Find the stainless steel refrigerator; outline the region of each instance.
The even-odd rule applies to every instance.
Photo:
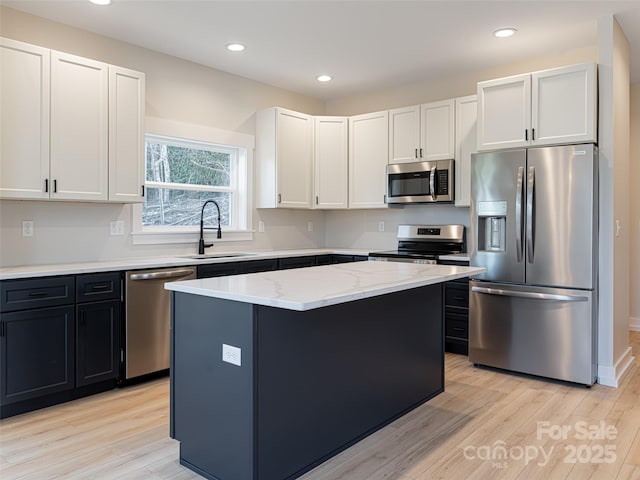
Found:
[[[475,154],[471,161],[471,192],[470,265],[485,267],[488,271],[470,281],[469,360],[473,363],[589,385],[595,383],[597,358],[597,246],[598,214],[597,147],[591,144],[523,149]]]

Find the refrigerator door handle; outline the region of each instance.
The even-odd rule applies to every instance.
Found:
[[[517,291],[493,288],[473,286],[470,290],[473,292],[494,295],[507,296],[543,300],[550,300],[570,302],[588,302],[590,297],[577,295],[566,295],[550,294],[531,292]]]
[[[533,263],[534,259],[534,238],[535,234],[534,229],[534,216],[535,210],[534,206],[535,194],[535,167],[531,166],[530,165],[527,183],[526,215],[526,235],[527,255],[528,263]]]
[[[523,205],[522,203],[524,180],[523,182],[524,168],[522,165],[518,170],[516,191],[515,208],[515,227],[516,231],[515,233],[516,245],[517,261],[518,263],[522,262],[523,253],[522,236],[522,209]]]

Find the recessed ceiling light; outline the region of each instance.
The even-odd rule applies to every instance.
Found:
[[[333,79],[332,78],[330,75],[323,74],[316,77],[317,81],[322,82],[327,82]]]
[[[96,5],[102,5],[100,6],[109,5],[111,2],[111,0],[88,0],[92,3]]]
[[[230,43],[226,45],[226,47],[229,51],[238,52],[242,51],[246,49],[246,46],[242,44],[238,43]]]
[[[515,34],[518,31],[514,28],[503,28],[493,32],[494,37],[503,38],[509,37]]]

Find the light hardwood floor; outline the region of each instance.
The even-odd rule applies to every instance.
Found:
[[[617,390],[597,385],[587,388],[473,367],[465,356],[446,354],[445,392],[303,476],[303,480],[362,480],[395,479],[399,480],[456,479],[640,479],[640,333],[630,333],[636,362]],[[1,480],[18,479],[194,479],[202,478],[178,464],[178,443],[168,438],[168,379],[162,379],[145,384],[113,391],[0,421],[0,476]],[[585,430],[600,436],[606,428],[609,438],[582,438]]]

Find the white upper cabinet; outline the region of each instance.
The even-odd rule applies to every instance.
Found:
[[[538,72],[532,74],[532,145],[545,145],[588,142],[597,142],[597,67],[595,63],[583,64]]]
[[[454,158],[455,150],[455,127],[454,116],[455,112],[454,99],[394,109],[389,111],[389,163],[400,163],[420,161],[450,159]]]
[[[256,113],[256,127],[257,171],[258,176],[256,208],[311,208],[311,177],[313,157],[313,116],[280,108],[270,108]]]
[[[397,163],[414,162],[420,160],[420,105],[406,107],[389,110],[389,158],[388,163]]]
[[[456,115],[456,127],[455,131],[456,143],[455,168],[455,206],[466,207],[470,206],[470,165],[471,155],[477,151],[477,118],[478,114],[477,103],[477,95],[472,95],[455,99]]]
[[[94,200],[107,201],[108,195],[108,65],[103,63],[59,52],[51,51],[51,139],[50,162],[52,186],[51,198],[66,200]]]
[[[133,202],[142,201],[142,186],[144,182],[144,74],[108,65],[100,62],[7,39],[0,38],[0,72],[1,78],[0,93],[2,129],[0,135],[0,198]]]
[[[389,116],[387,111],[383,111],[349,117],[349,208],[386,208],[386,166],[388,162],[388,145],[389,137],[388,132]]]
[[[478,83],[478,151],[517,147],[550,145],[597,141],[597,99],[596,64],[592,62],[583,64],[553,69]]]
[[[454,99],[453,99],[421,105],[421,127],[420,131],[421,145],[420,160],[427,161],[453,159],[455,155],[455,108]]]
[[[143,201],[143,187],[145,180],[144,136],[145,98],[145,74],[119,67],[109,66],[109,200],[117,202],[138,203]]]
[[[315,144],[314,165],[314,192],[315,196],[314,203],[315,208],[324,209],[343,209],[348,207],[348,117],[336,117],[322,116],[313,118],[315,122],[314,133]]]
[[[0,198],[41,199],[48,199],[49,160],[50,50],[8,39],[0,38],[0,120],[2,127],[0,131]]]
[[[478,83],[478,151],[527,146],[531,119],[531,74],[525,74],[505,78],[487,81]]]

